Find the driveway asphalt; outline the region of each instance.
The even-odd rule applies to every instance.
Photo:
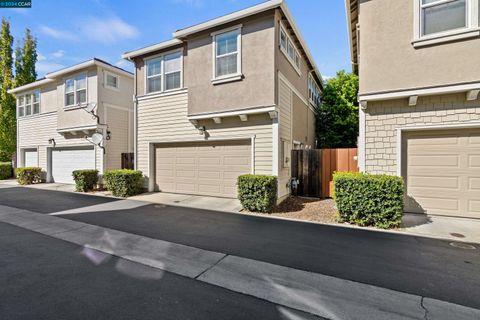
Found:
[[[76,245],[6,224],[0,222],[0,251],[2,255],[0,262],[0,319],[4,320],[37,319],[190,319],[319,319],[308,314],[214,286],[98,252],[88,251]]]
[[[8,188],[0,191],[0,204],[50,214],[75,209],[74,213],[59,215],[63,218],[80,221],[144,236],[237,256],[331,276],[441,300],[480,309],[480,252],[477,248],[435,239],[297,222],[267,219],[259,217],[186,208],[146,204],[124,210],[121,200],[50,191],[21,188]],[[95,210],[97,205],[102,210]]]

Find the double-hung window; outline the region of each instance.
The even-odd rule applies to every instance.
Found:
[[[156,57],[146,60],[146,94],[150,93],[161,92],[179,89],[182,87],[182,51],[176,51],[176,52],[165,54],[165,55]]]
[[[79,105],[83,104],[87,102],[87,79],[86,74],[82,74],[65,80],[65,106],[70,107],[75,105]]]
[[[235,29],[224,32],[214,33],[212,34],[213,38],[214,60],[214,79],[230,78],[231,77],[241,76],[241,27],[236,27]]]
[[[466,28],[468,24],[468,19],[467,0],[421,0],[421,35],[424,36],[447,31],[458,29]]]
[[[479,18],[479,0],[414,0],[416,4],[414,44],[417,42],[428,41],[431,39],[439,39],[435,42],[449,41],[449,37],[454,36],[453,40],[474,36],[478,36]],[[477,34],[470,34],[473,32],[477,32]]]
[[[25,96],[22,95],[17,98],[17,105],[18,111],[17,113],[18,117],[22,117],[25,116]]]
[[[37,90],[32,93],[24,95],[21,95],[17,97],[17,116],[20,117],[35,115],[40,113],[40,92],[41,91]]]
[[[295,69],[300,73],[300,56],[299,52],[295,46],[293,41],[291,37],[288,35],[283,26],[281,26],[280,29],[280,49],[285,55]]]
[[[106,72],[105,75],[105,87],[116,90],[119,88],[119,79],[117,75],[112,74],[108,72]]]

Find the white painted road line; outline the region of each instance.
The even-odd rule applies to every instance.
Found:
[[[191,278],[234,291],[260,298],[283,306],[306,312],[329,319],[366,319],[370,320],[381,319],[418,319],[461,320],[480,319],[480,310],[473,309],[441,301],[332,277],[248,259],[205,250],[110,229],[39,213],[4,206],[0,206],[0,222],[7,223],[82,246],[86,249],[92,249],[117,256],[121,258]]]

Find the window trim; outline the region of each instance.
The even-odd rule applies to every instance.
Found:
[[[81,107],[88,104],[88,72],[82,72],[73,75],[69,77],[65,77],[63,80],[63,87],[64,85],[63,91],[64,109],[69,109]],[[85,85],[86,97],[86,101],[82,103],[76,103],[77,99],[77,92],[79,89],[77,89],[77,82],[76,78],[82,75],[86,76],[85,77]],[[74,81],[74,103],[70,105],[67,105],[66,96],[67,92],[66,91],[66,81],[70,80],[71,79],[75,80]]]
[[[239,24],[231,27],[216,31],[211,33],[212,39],[212,83],[215,84],[241,80],[243,78],[242,59],[242,29],[243,25]],[[217,36],[233,31],[237,32],[237,73],[216,77],[216,66],[217,56],[216,52],[217,46],[217,42],[216,40]]]
[[[36,89],[26,93],[20,94],[16,96],[16,104],[17,118],[27,118],[36,116],[40,114],[41,114],[41,91],[40,89]],[[38,91],[39,97],[38,103],[39,107],[38,113],[34,113],[34,100],[33,98],[35,93],[37,93]],[[31,112],[28,116],[26,113],[26,97],[30,95],[31,102],[30,104],[31,108]],[[23,107],[23,116],[19,116],[19,109]],[[19,101],[20,97],[23,97],[23,105],[19,105]]]
[[[116,91],[120,91],[119,86],[120,88],[120,76],[114,73],[108,71],[104,71],[104,87],[108,89]],[[112,86],[109,85],[107,80],[108,78],[108,76],[112,76],[116,78],[117,80],[117,85],[116,87]]]
[[[454,29],[422,36],[423,20],[422,10],[426,7],[422,4],[422,0],[414,0],[414,33],[412,43],[413,47],[418,47],[441,43],[480,36],[479,13],[479,1],[475,0],[466,0],[466,27]],[[439,0],[435,5],[452,2],[456,0]]]
[[[280,50],[285,56],[297,73],[301,76],[301,69],[302,57],[299,50],[284,26],[283,23],[280,23],[279,34],[279,42],[278,40]],[[291,44],[294,52],[294,57],[298,56],[299,63],[298,67],[295,62],[295,58],[291,58],[288,53],[288,45]],[[286,48],[283,48],[281,39],[282,33],[284,33],[286,37]]]
[[[151,95],[172,92],[184,89],[184,81],[183,77],[184,73],[184,59],[183,48],[175,49],[160,53],[143,59],[144,63],[145,70],[144,75],[144,95]],[[165,80],[164,57],[167,55],[173,54],[176,53],[180,53],[180,86],[179,88],[170,89],[165,91]],[[156,91],[148,92],[148,69],[147,62],[155,59],[159,59],[161,64],[161,71],[160,75],[161,81],[161,91]],[[149,77],[158,77],[158,75],[154,76]]]
[[[312,73],[310,73],[309,72],[307,81],[308,91],[308,100],[310,104],[314,107],[319,107],[321,103],[321,95],[322,91],[321,91],[320,87],[317,82],[312,75]],[[311,86],[312,85],[314,85],[318,92],[318,98],[317,96],[318,102],[315,102],[314,98],[313,100],[312,97],[313,92]]]

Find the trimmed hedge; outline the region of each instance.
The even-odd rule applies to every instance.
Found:
[[[11,178],[12,176],[13,171],[12,170],[12,166],[11,162],[0,162],[0,180],[7,179]]]
[[[112,170],[106,171],[103,176],[107,190],[111,191],[114,196],[121,197],[127,197],[135,195],[141,193],[143,188],[143,175],[141,171],[137,170],[122,169],[120,170]]]
[[[278,185],[276,176],[256,175],[247,174],[239,176],[237,181],[238,187],[238,197],[244,209],[254,212],[270,213],[275,208],[277,197],[277,191]]]
[[[16,171],[16,177],[19,184],[23,185],[27,185],[41,182],[42,173],[41,168],[37,167],[25,167],[23,168],[17,168]]]
[[[85,192],[93,190],[94,188],[98,183],[99,178],[98,175],[98,170],[91,170],[86,169],[88,170],[76,170],[72,172],[72,175],[75,182],[77,192]]]
[[[338,172],[333,175],[334,187],[334,197],[339,213],[339,218],[340,222],[346,222],[363,226],[373,226],[384,229],[396,227],[400,225],[403,213],[404,199],[404,183],[401,177],[385,175],[377,175],[361,173],[342,172]]]

